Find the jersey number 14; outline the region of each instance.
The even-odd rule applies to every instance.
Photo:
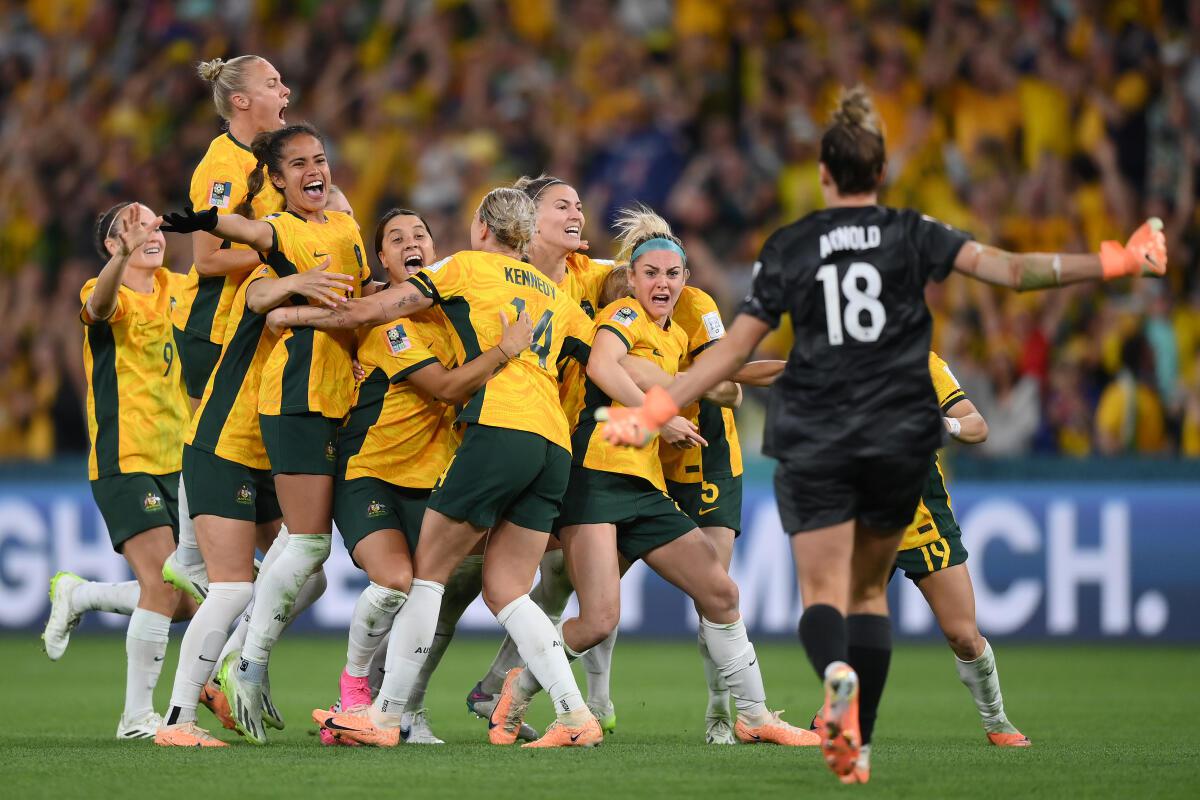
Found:
[[[534,325],[532,332],[532,340],[529,349],[538,356],[539,364],[542,369],[547,369],[547,361],[552,349],[553,328],[552,321],[552,311],[548,308]],[[514,297],[511,303],[516,310],[518,316],[525,311],[526,303],[523,298]]]
[[[879,299],[882,289],[882,281],[879,271],[871,264],[864,262],[852,262],[839,283],[837,265],[829,264],[820,267],[816,273],[816,278],[823,286],[828,336],[830,344],[835,346],[843,344],[846,333],[857,342],[870,343],[878,339],[886,321],[886,311]],[[864,316],[868,319],[864,325]]]

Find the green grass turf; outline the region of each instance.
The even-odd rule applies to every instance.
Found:
[[[708,747],[703,744],[704,687],[694,643],[625,640],[615,650],[614,687],[619,729],[599,750],[532,752],[486,745],[485,724],[464,712],[463,697],[489,663],[496,642],[466,639],[453,644],[432,684],[428,703],[436,732],[450,743],[442,747],[403,746],[393,751],[318,746],[309,710],[333,700],[345,643],[333,638],[284,638],[272,660],[273,693],[289,724],[267,747],[253,747],[215,726],[230,749],[194,751],[160,749],[148,742],[118,742],[112,739],[122,703],[124,664],[122,637],[80,634],[59,664],[44,659],[35,637],[0,637],[4,674],[0,689],[6,723],[0,727],[0,783],[5,797],[228,798],[292,797],[607,798],[736,796],[817,797],[850,791],[860,796],[1020,798],[1196,796],[1200,773],[1196,721],[1200,716],[1200,650],[1149,647],[1041,647],[1000,645],[997,650],[1009,715],[1036,743],[1030,750],[1003,750],[986,745],[971,699],[956,678],[951,655],[944,647],[906,645],[897,650],[876,741],[873,780],[867,787],[842,787],[828,774],[817,752],[766,746]],[[758,647],[773,708],[786,708],[791,722],[805,723],[818,704],[818,685],[798,645],[776,642]],[[161,710],[170,694],[178,632],[156,696]],[[536,702],[529,721],[543,726],[551,713],[545,699]],[[201,708],[201,725],[213,722]]]

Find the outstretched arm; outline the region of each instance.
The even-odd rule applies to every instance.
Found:
[[[112,255],[99,274],[93,290],[86,303],[86,314],[95,322],[106,320],[116,312],[118,293],[130,255],[145,243],[151,233],[159,228],[163,218],[156,218],[151,225],[144,227],[139,223],[140,207],[136,201],[126,206],[119,214],[112,239],[118,242],[117,252]]]
[[[643,392],[647,391],[651,386],[668,387],[673,378],[654,363],[635,356],[627,355],[620,360],[620,364]],[[740,406],[742,398],[740,386],[732,381],[723,381],[704,394],[703,398],[723,407],[736,408]]]
[[[209,277],[248,272],[261,263],[257,250],[233,249],[223,248],[223,239],[209,232],[197,231],[192,234],[193,260],[197,273],[202,276]]]
[[[312,327],[319,330],[339,330],[352,329],[367,325],[376,325],[414,314],[432,306],[432,300],[424,295],[409,283],[405,282],[375,293],[366,298],[351,299],[342,303],[335,309],[325,309],[301,306],[275,308],[268,316],[267,324],[276,329],[291,327]]]
[[[209,232],[218,238],[247,245],[257,251],[263,252],[271,249],[275,242],[275,230],[270,224],[264,221],[250,219],[234,213],[219,216],[216,206],[197,213],[189,202],[182,212],[165,214],[162,229],[166,232],[188,233]]]

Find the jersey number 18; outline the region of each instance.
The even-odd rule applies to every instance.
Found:
[[[879,271],[871,264],[864,262],[854,262],[849,265],[839,285],[837,265],[829,264],[820,267],[816,273],[816,278],[823,286],[829,343],[835,346],[843,344],[845,333],[858,342],[869,343],[878,339],[886,321],[886,311],[879,299],[882,289],[882,281]],[[864,311],[868,319],[867,324],[863,324]],[[843,295],[846,302],[843,310]]]

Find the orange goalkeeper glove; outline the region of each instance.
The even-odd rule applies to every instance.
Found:
[[[646,393],[641,407],[602,407],[596,410],[596,419],[605,423],[603,434],[606,440],[611,444],[622,446],[641,447],[646,445],[658,432],[660,428],[678,414],[678,406],[663,387],[654,386]]]
[[[1152,275],[1159,276],[1165,274],[1167,263],[1167,253],[1162,220],[1156,217],[1152,217],[1140,226],[1124,246],[1115,241],[1105,241],[1101,243],[1100,255],[1104,279],[1108,280],[1128,276]]]

